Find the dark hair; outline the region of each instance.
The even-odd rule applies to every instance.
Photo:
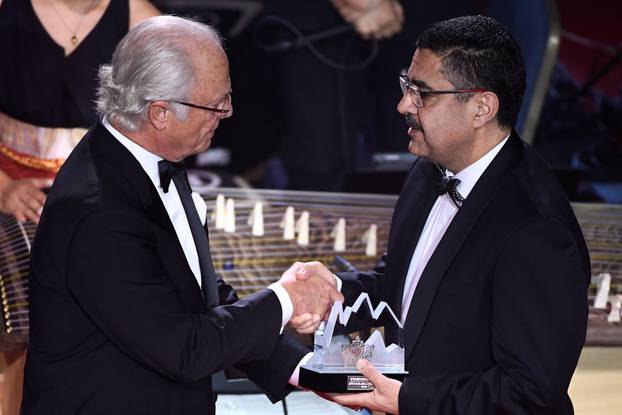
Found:
[[[516,122],[525,90],[525,68],[523,56],[520,47],[504,25],[492,18],[484,16],[464,16],[440,22],[425,30],[417,41],[417,49],[427,49],[442,57],[442,74],[457,88],[483,88],[493,92],[498,96],[500,102],[497,117],[499,125],[513,127]]]

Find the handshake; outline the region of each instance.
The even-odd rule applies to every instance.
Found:
[[[297,262],[286,271],[278,282],[288,293],[295,309],[288,324],[300,333],[312,333],[330,310],[335,301],[344,301],[343,295],[337,290],[337,280],[334,274],[319,262],[301,263]],[[378,411],[399,414],[398,398],[402,383],[397,380],[389,378],[377,370],[371,363],[360,359],[357,363],[357,368],[374,386],[374,390],[366,393],[335,394],[317,393],[324,398],[353,409],[369,408]]]
[[[277,282],[287,291],[293,306],[293,314],[288,324],[300,333],[312,333],[317,327],[322,319],[329,313],[333,303],[337,301],[343,302],[344,296],[338,291],[336,277],[321,262],[310,262],[306,263],[296,262],[286,271],[282,275],[281,279]]]

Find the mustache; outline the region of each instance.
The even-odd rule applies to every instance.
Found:
[[[406,125],[414,130],[418,131],[423,132],[423,129],[421,125],[413,115],[409,114],[407,114],[406,116],[405,114]]]

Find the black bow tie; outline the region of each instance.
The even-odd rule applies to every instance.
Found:
[[[185,166],[181,163],[172,162],[167,160],[161,160],[158,164],[161,186],[164,192],[168,192],[171,180],[174,182],[190,228],[198,256],[199,266],[201,274],[201,284],[205,303],[208,309],[218,305],[219,301],[217,285],[217,278],[213,266],[206,229],[201,222],[196,206],[193,201],[191,191],[186,172]]]
[[[463,196],[458,192],[457,187],[461,182],[460,180],[452,176],[451,177],[444,175],[440,178],[440,182],[436,183],[435,186],[439,196],[447,193],[455,205],[460,208],[465,200]]]
[[[180,175],[185,178],[186,183],[187,179],[186,170],[184,164],[180,162],[173,162],[166,160],[162,160],[158,162],[158,167],[160,179],[160,184],[165,194],[168,192],[171,181],[174,176]]]

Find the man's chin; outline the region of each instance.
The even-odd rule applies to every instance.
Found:
[[[408,145],[408,152],[417,156],[422,156],[422,148],[421,144],[416,142],[414,138],[411,138]]]
[[[208,150],[210,146],[210,144],[205,144],[207,145],[203,145],[197,146],[193,149],[191,153],[185,156],[186,157],[188,157],[200,154]]]
[[[419,130],[415,130],[410,128],[408,132],[408,137],[409,135],[410,140],[408,144],[408,151],[413,154],[418,156],[422,156],[422,152],[424,145],[423,132]]]
[[[211,137],[207,137],[198,147],[196,153],[199,153],[207,151],[211,146],[212,141]]]

